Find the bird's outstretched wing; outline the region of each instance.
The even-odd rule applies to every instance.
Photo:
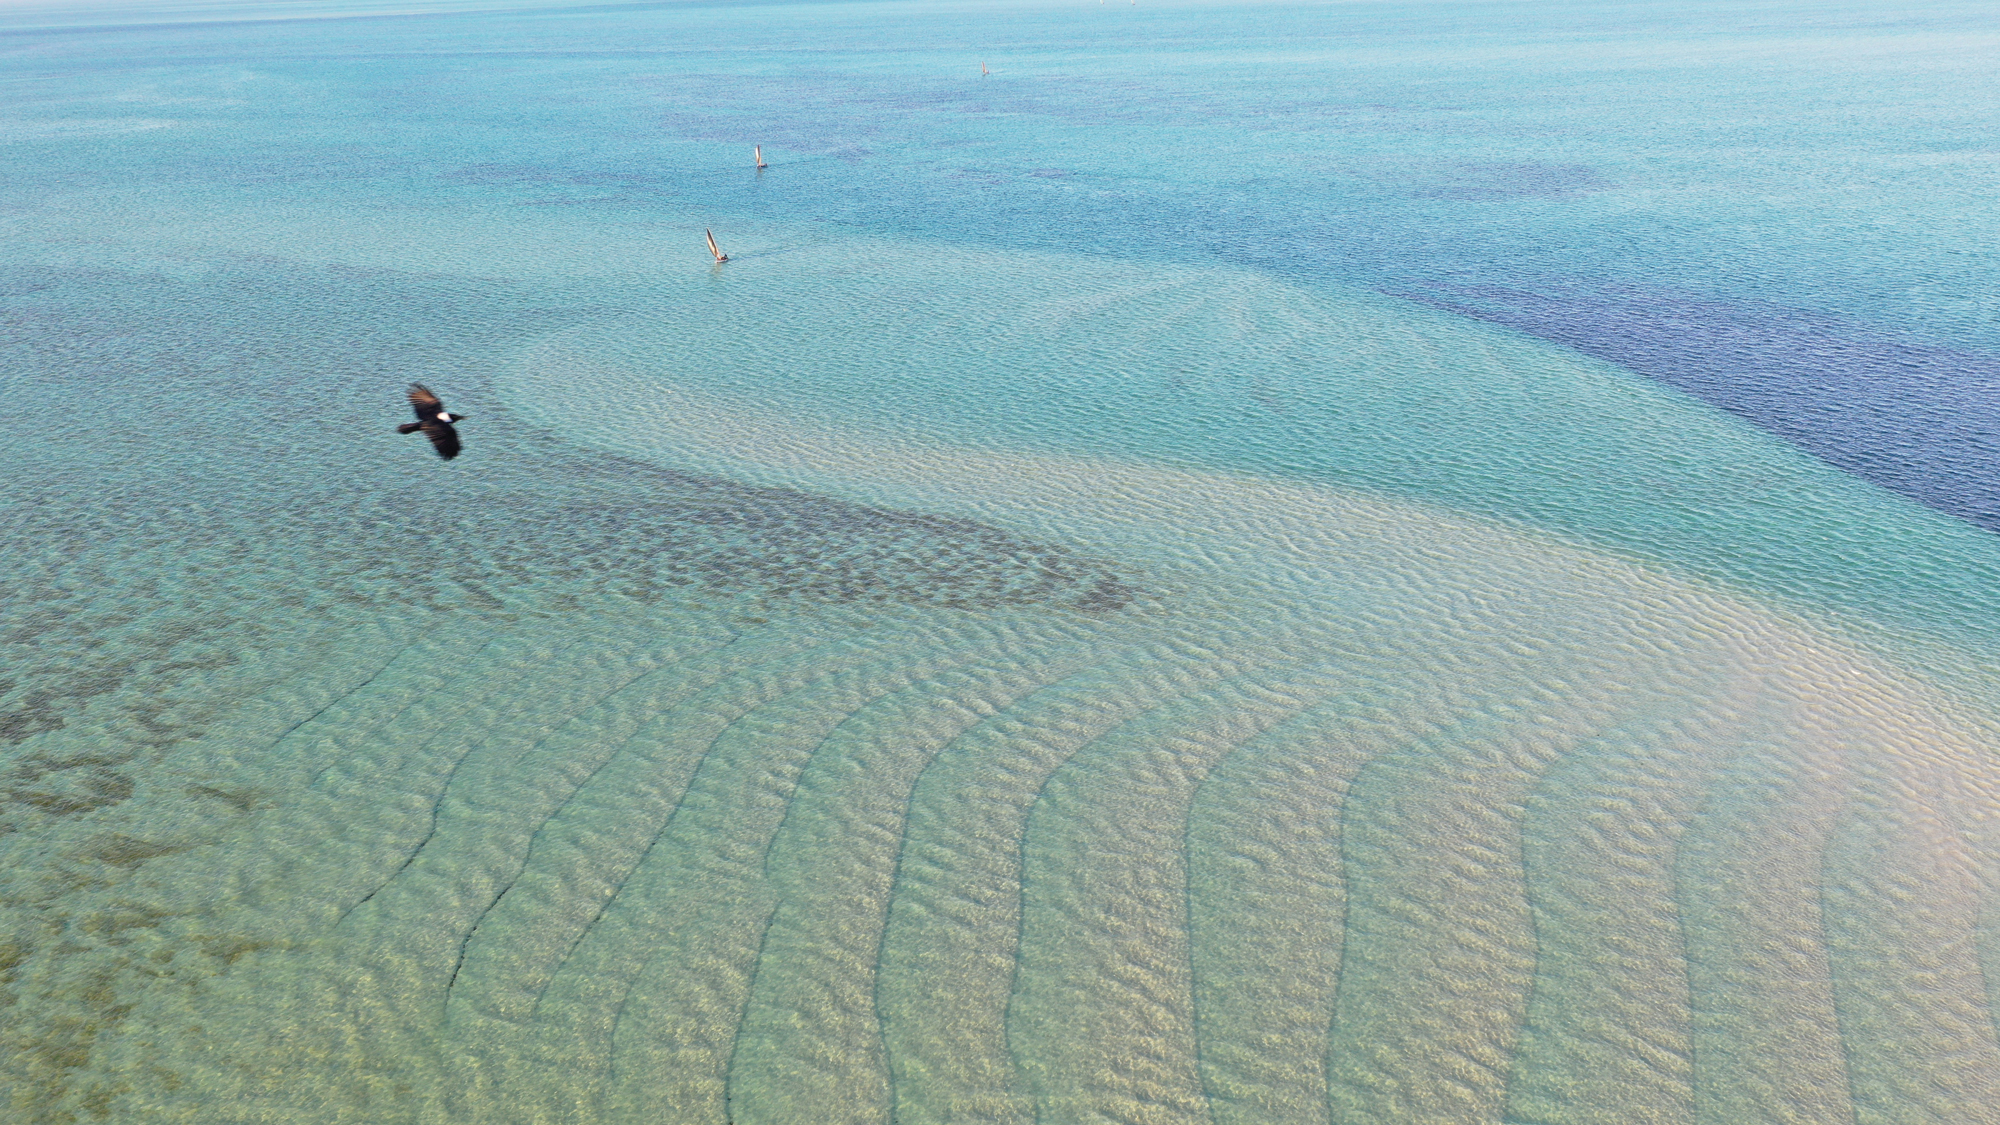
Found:
[[[462,448],[455,428],[450,424],[427,419],[421,426],[422,431],[432,444],[440,457],[448,460],[457,456]]]
[[[417,418],[421,421],[428,421],[435,418],[444,408],[438,396],[422,384],[412,383],[408,391],[408,397]]]

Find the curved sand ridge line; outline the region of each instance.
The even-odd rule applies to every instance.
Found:
[[[1991,536],[1839,471],[1753,426],[1631,373],[1522,335],[1367,293],[1291,285],[1250,271],[852,239],[827,243],[772,230],[773,255],[689,284],[664,284],[657,312],[576,328],[555,345],[565,358],[621,366],[689,392],[708,392],[922,446],[938,434],[974,448],[1087,453],[1355,487],[1536,526],[1829,616],[1867,644],[1895,630],[1900,650],[1943,638],[1916,666],[1995,708],[1992,676],[1966,653],[2000,653],[2000,550]],[[787,482],[784,463],[752,457],[714,463],[747,480]]]
[[[649,608],[580,587],[565,614],[472,617],[421,608],[342,637],[327,668],[285,663],[180,759],[243,810],[215,840],[187,853],[116,852],[131,879],[78,897],[72,933],[125,959],[38,956],[9,970],[43,1024],[32,1114],[156,1121],[1662,1121],[1982,1119],[1994,1103],[1995,772],[1987,752],[1925,685],[1764,606],[1514,527],[1337,489],[1107,456],[960,448],[815,412],[667,379],[640,347],[618,360],[601,330],[548,338],[505,377],[511,406],[584,441],[689,471],[665,516],[634,500],[594,507],[607,534],[672,537],[681,514],[766,505],[773,527],[715,553],[807,582],[757,598],[733,589]],[[872,567],[893,586],[901,564],[968,597],[815,601],[815,567],[852,532],[985,523],[994,534],[899,536]],[[974,596],[981,583],[1034,580],[1022,543],[1109,568],[1134,594],[1120,607]],[[823,504],[703,479],[712,473],[844,499],[853,515],[802,538],[778,533]],[[648,552],[622,540],[586,565],[614,587]],[[213,779],[233,760],[258,792]]]
[[[734,1120],[789,1120],[810,1107],[830,1120],[1028,1119],[1365,1121],[1851,1120],[1911,1103],[1979,1120],[2000,1090],[1991,997],[1994,946],[1978,918],[1994,859],[1981,801],[1995,783],[1991,755],[1922,684],[1775,611],[1518,529],[1332,489],[1102,458],[953,447],[765,407],[574,351],[558,338],[525,356],[510,388],[516,403],[579,439],[670,464],[896,507],[976,517],[1115,560],[1159,601],[1133,629],[1196,645],[1218,670],[1157,697],[1149,677],[1177,675],[1170,655],[1095,678],[1104,729],[1080,742],[1024,727],[1040,765],[994,753],[978,795],[937,793],[926,775],[956,767],[970,787],[982,776],[947,745],[916,778],[896,880],[866,899],[887,916],[878,962],[845,961],[856,997],[872,994],[882,1048],[815,1049],[742,1024],[726,1084]],[[853,997],[814,1009],[866,1028],[872,1015]]]

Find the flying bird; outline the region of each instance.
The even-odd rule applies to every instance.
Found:
[[[409,434],[421,430],[431,442],[440,457],[448,460],[457,456],[462,448],[453,423],[464,420],[465,415],[454,415],[446,411],[437,395],[422,384],[412,384],[408,391],[408,397],[418,421],[399,425],[398,433]]]

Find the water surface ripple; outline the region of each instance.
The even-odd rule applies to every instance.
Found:
[[[2000,1122],[2000,559],[1992,491],[1991,157],[1991,30],[1973,5],[1142,5],[420,5],[231,3],[214,7],[11,5],[0,21],[0,953],[0,1117],[43,1123],[1008,1123],[1505,1125]],[[394,431],[413,379],[470,417],[455,462]]]

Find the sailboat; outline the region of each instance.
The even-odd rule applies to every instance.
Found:
[[[757,170],[764,170],[767,166],[761,155],[761,144],[755,147],[755,166]]]
[[[721,252],[710,230],[705,229],[707,244],[714,258],[716,264],[721,264],[729,260],[728,256]]]
[[[989,76],[990,72],[982,60],[981,66],[982,76]]]

